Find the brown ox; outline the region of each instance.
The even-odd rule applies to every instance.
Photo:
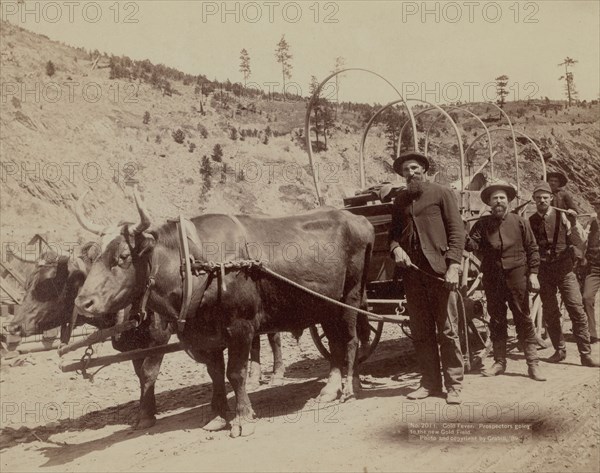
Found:
[[[65,257],[60,257],[53,252],[47,252],[42,255],[26,280],[26,291],[23,301],[18,307],[14,318],[6,328],[10,333],[25,336],[39,334],[46,330],[61,326],[61,341],[67,343],[70,331],[64,327],[71,322],[75,299],[86,277],[97,245],[91,242],[83,246],[81,255],[73,261]],[[155,383],[160,370],[163,355],[152,355],[145,358],[133,360],[133,366],[140,383],[140,405],[137,420],[133,428],[144,429],[154,425],[156,411],[155,392]],[[112,339],[112,346],[120,352],[162,345],[168,342],[171,334],[170,328],[162,326],[160,318],[150,313],[148,318],[138,328],[127,331]],[[77,323],[89,323],[102,329],[115,320],[86,318],[78,316]],[[127,317],[129,308],[120,316]]]
[[[334,401],[341,393],[343,400],[351,398],[360,385],[356,365],[358,344],[356,311],[335,306],[258,270],[253,271],[237,270],[224,275],[225,290],[219,278],[206,275],[196,278],[186,325],[178,334],[188,351],[205,362],[213,383],[212,409],[216,417],[205,428],[224,428],[227,424],[227,406],[223,349],[228,348],[227,376],[235,393],[236,409],[230,432],[232,437],[253,433],[255,416],[245,386],[246,372],[250,348],[255,334],[282,331],[296,332],[319,322],[329,340],[331,364],[329,377],[317,400],[324,402]],[[334,209],[323,208],[299,215],[280,218],[239,216],[237,221],[226,215],[214,214],[200,216],[191,220],[194,227],[190,251],[196,260],[208,261],[208,248],[219,251],[216,261],[243,259],[248,255],[265,259],[269,268],[307,288],[356,308],[366,308],[365,284],[369,261],[374,241],[374,229],[365,217]],[[149,294],[148,308],[173,321],[177,319],[182,302],[179,246],[176,227],[172,222],[153,228],[147,213],[134,192],[141,220],[136,226],[124,225],[118,227],[118,233],[107,241],[101,255],[94,263],[76,301],[78,309],[97,318],[141,300],[148,277],[153,276],[156,282]],[[365,315],[360,317],[360,328],[368,325]],[[347,369],[346,383],[342,385],[342,367]]]

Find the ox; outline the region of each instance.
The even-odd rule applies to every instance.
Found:
[[[11,333],[23,336],[29,336],[41,333],[45,330],[61,326],[61,342],[68,343],[71,328],[65,330],[66,325],[70,323],[76,297],[97,252],[97,245],[91,242],[82,247],[81,255],[73,261],[65,257],[60,257],[53,252],[47,252],[41,255],[40,259],[27,278],[25,296],[7,330]],[[133,360],[134,369],[140,383],[140,401],[138,417],[134,429],[145,429],[155,424],[156,405],[154,390],[163,355],[152,355],[145,358]],[[150,314],[139,327],[122,333],[112,339],[112,346],[120,352],[162,345],[168,342],[171,334],[170,328],[163,325],[161,319],[154,314]],[[103,329],[109,325],[108,319],[97,319],[78,316],[77,322],[90,324]],[[121,319],[128,316],[129,307],[116,316]]]
[[[26,274],[25,295],[14,316],[6,328],[9,333],[23,337],[35,335],[56,327],[61,327],[61,343],[68,343],[72,329],[70,325],[76,297],[93,262],[99,254],[99,243],[89,242],[82,246],[79,256],[72,261],[51,251],[42,254],[37,262],[23,260],[13,253],[9,253],[20,265],[21,274]],[[163,355],[151,355],[141,359],[131,360],[140,384],[140,400],[138,416],[133,429],[146,429],[155,424],[156,418],[155,383],[159,373]],[[165,320],[150,311],[148,317],[136,328],[122,333],[112,338],[112,346],[117,350],[123,352],[163,345],[167,343],[172,333]],[[284,367],[282,359],[279,333],[269,333],[269,341],[274,354],[272,382],[283,378]],[[79,315],[75,321],[79,324],[87,323],[98,328],[104,328],[128,318],[130,306],[126,309],[103,319],[91,318]],[[250,380],[253,387],[258,386],[260,379],[260,345],[258,337],[253,342],[252,357],[253,376]],[[81,225],[87,230],[102,235],[105,229],[93,225],[84,217],[81,205],[85,195],[76,203],[76,215]]]
[[[284,331],[295,332],[320,322],[329,341],[331,363],[329,377],[318,398],[319,402],[330,402],[342,395],[342,400],[350,399],[360,387],[357,368],[359,336],[364,345],[369,333],[367,318],[354,310],[333,305],[258,270],[235,270],[213,279],[212,273],[195,278],[187,321],[178,336],[189,353],[206,364],[213,383],[211,407],[215,418],[204,428],[219,429],[227,427],[229,418],[225,384],[224,348],[228,349],[227,377],[234,391],[236,400],[235,415],[230,424],[230,435],[234,437],[253,434],[256,418],[245,387],[248,358],[254,334]],[[251,257],[250,247],[262,253],[251,256],[264,258],[264,250],[268,249],[267,264],[270,269],[305,287],[355,308],[366,308],[366,284],[368,266],[374,242],[374,229],[367,219],[341,210],[324,208],[293,216],[280,218],[207,214],[192,219],[190,253],[196,260],[208,261],[207,247],[228,248],[220,256],[224,262]],[[182,303],[179,244],[176,223],[170,222],[152,228],[148,214],[134,189],[140,220],[135,226],[124,224],[116,227],[117,232],[104,241],[102,254],[94,263],[75,303],[80,311],[95,317],[102,317],[139,301],[144,295],[147,281],[152,277],[154,284],[148,295],[148,308],[172,321],[177,320]],[[346,382],[342,384],[342,368],[346,368]]]

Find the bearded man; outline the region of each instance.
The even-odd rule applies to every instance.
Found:
[[[494,364],[481,373],[485,376],[492,376],[504,374],[507,364],[506,354],[507,348],[507,307],[511,310],[516,328],[518,340],[523,346],[528,367],[529,377],[537,381],[546,381],[540,372],[534,324],[530,315],[528,286],[534,292],[539,291],[538,272],[540,261],[537,243],[527,220],[519,215],[509,212],[510,203],[516,196],[516,188],[506,183],[498,181],[483,189],[480,196],[483,202],[491,208],[491,215],[484,216],[476,222],[469,235],[466,248],[470,251],[480,250],[482,259],[481,270],[483,274],[482,282],[486,296],[488,312],[490,316],[490,333],[493,346]]]
[[[459,404],[464,371],[464,364],[458,334],[457,290],[465,236],[463,223],[458,208],[455,196],[451,190],[437,184],[425,181],[425,174],[429,167],[429,161],[424,155],[414,152],[402,154],[394,163],[394,170],[406,178],[407,188],[399,193],[394,200],[389,238],[391,256],[402,271],[411,331],[421,374],[421,386],[406,397],[410,399],[419,399],[442,394],[442,376],[447,391],[446,400],[448,404]]]

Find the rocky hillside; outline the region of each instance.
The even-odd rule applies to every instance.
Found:
[[[85,241],[90,235],[78,227],[72,212],[74,200],[90,189],[85,210],[96,222],[107,223],[135,217],[129,184],[137,181],[153,218],[160,220],[182,212],[189,217],[205,211],[275,214],[288,214],[316,206],[313,181],[301,132],[307,100],[299,98],[289,101],[239,95],[218,88],[205,95],[190,81],[172,81],[168,89],[141,79],[111,79],[106,57],[93,66],[95,54],[63,45],[4,22],[0,23],[1,52],[0,77],[3,86],[0,118],[2,169],[0,197],[2,209],[1,236],[3,242],[26,244],[34,233],[44,233],[51,242]],[[559,102],[508,103],[507,110],[517,128],[535,138],[549,158],[548,167],[565,171],[571,179],[569,186],[587,209],[586,199],[600,188],[600,140],[598,104],[585,104],[567,109]],[[364,114],[342,107],[328,138],[328,150],[317,153],[321,187],[327,203],[339,206],[344,195],[353,195],[359,184],[357,164]],[[457,153],[451,127],[440,120],[431,127],[429,150],[444,183],[456,176]],[[385,129],[379,124],[369,134],[367,175],[369,185],[395,179],[386,150]],[[513,180],[512,143],[505,133],[492,135],[497,155],[496,173]],[[540,160],[529,145],[519,143],[523,185],[530,188],[541,172]],[[479,123],[465,115],[456,114],[466,144],[483,131]],[[498,112],[486,104],[470,108],[493,125],[500,125]],[[485,140],[480,140],[473,162],[475,167],[485,159]],[[421,143],[434,117],[426,115],[419,125]],[[53,62],[55,74],[48,76],[47,61]],[[222,157],[214,148],[220,144]]]

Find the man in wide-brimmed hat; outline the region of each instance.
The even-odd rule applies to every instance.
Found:
[[[550,187],[554,198],[553,206],[566,210],[570,217],[575,217],[579,214],[579,210],[570,193],[564,189],[568,181],[566,175],[561,172],[556,171],[546,173],[546,180]]]
[[[530,315],[528,288],[534,291],[540,290],[537,275],[539,264],[538,248],[533,234],[527,220],[515,213],[509,212],[510,202],[517,196],[514,186],[501,181],[495,181],[481,191],[481,200],[491,208],[491,215],[487,215],[478,220],[471,230],[466,246],[469,251],[480,250],[482,257],[481,270],[483,274],[483,284],[490,316],[490,328],[494,359],[493,365],[482,372],[484,376],[493,376],[505,373],[507,362],[506,356],[507,346],[507,309],[510,308],[517,331],[517,337],[523,346],[528,367],[528,373],[531,378],[538,381],[545,381],[540,370],[534,324]]]
[[[595,302],[596,294],[600,288],[600,197],[596,197],[591,202],[594,208],[596,215],[591,223],[587,241],[587,247],[583,266],[587,266],[587,274],[584,285],[583,294],[584,307],[587,315],[591,342],[593,343],[598,341],[598,334],[596,322]]]
[[[420,153],[408,152],[396,159],[393,166],[395,171],[405,177],[408,187],[401,191],[394,200],[389,238],[391,254],[397,265],[403,272],[403,283],[406,296],[411,330],[421,375],[421,386],[406,397],[413,399],[419,399],[441,394],[442,388],[442,377],[447,392],[446,401],[450,404],[461,403],[460,394],[464,373],[462,353],[456,327],[458,327],[457,290],[465,236],[464,228],[454,193],[449,189],[435,183],[425,181],[425,175],[429,167],[429,160]]]

